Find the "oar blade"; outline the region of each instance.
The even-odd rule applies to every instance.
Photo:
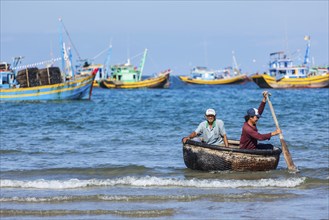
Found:
[[[292,159],[288,148],[286,143],[284,139],[280,139],[281,144],[282,148],[282,151],[284,155],[285,160],[289,170],[294,171],[298,171],[297,167],[294,164]]]

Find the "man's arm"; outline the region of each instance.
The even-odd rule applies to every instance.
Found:
[[[261,116],[263,112],[266,104],[266,97],[268,93],[269,92],[265,91],[261,94],[263,94],[263,98],[258,108],[258,111]]]
[[[223,138],[225,147],[229,147],[228,138],[227,140],[227,135],[225,135],[227,134],[223,135]]]
[[[263,134],[261,134],[254,130],[250,127],[246,127],[246,129],[245,127],[246,131],[248,134],[249,135],[253,138],[259,140],[270,140],[270,139],[272,135],[271,133]]]
[[[193,132],[188,136],[184,138],[183,139],[183,143],[185,144],[187,140],[191,139],[197,136],[197,134],[195,131]]]

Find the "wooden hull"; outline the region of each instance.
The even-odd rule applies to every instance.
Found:
[[[183,146],[183,154],[185,165],[189,168],[194,170],[211,171],[265,171],[272,170],[276,169],[278,164],[281,152],[281,149],[275,147],[274,150],[253,150],[241,149],[232,147],[228,148],[212,145],[207,144],[190,140],[188,140]]]
[[[131,89],[150,88],[168,88],[169,86],[169,78],[170,74],[168,73],[158,77],[146,79],[141,81],[135,82],[122,82],[114,80],[103,80],[99,83],[100,87],[110,89]]]
[[[82,99],[86,99],[90,98],[93,86],[93,82],[95,75],[90,75],[90,76],[79,78],[73,81],[68,81],[68,82],[50,85],[32,87],[24,88],[0,88],[0,101],[36,101],[59,100],[65,100]]]
[[[254,82],[261,88],[273,88],[277,89],[296,88],[329,88],[329,74],[318,76],[313,76],[305,78],[284,78],[278,81],[273,77],[270,76],[266,74],[262,74],[258,75],[254,75],[251,77]]]
[[[191,84],[210,85],[216,85],[235,84],[240,84],[244,83],[249,80],[245,74],[230,78],[219,79],[211,80],[195,79],[185,76],[179,76],[179,77],[183,82]]]

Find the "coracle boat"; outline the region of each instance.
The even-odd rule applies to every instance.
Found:
[[[169,88],[169,79],[171,71],[170,69],[164,71],[157,74],[153,77],[142,79],[142,75],[146,57],[147,49],[145,49],[139,68],[133,66],[128,58],[128,62],[124,64],[112,65],[110,69],[111,69],[110,77],[99,82],[100,87],[110,89],[129,89],[150,88]]]
[[[302,65],[293,65],[293,61],[282,51],[271,53],[270,56],[269,69],[267,73],[253,75],[251,78],[260,88],[273,88],[277,89],[294,88],[329,88],[329,67],[308,67],[309,59],[310,37],[306,36],[304,39],[308,41],[304,61]]]
[[[183,144],[183,156],[185,164],[188,168],[195,170],[210,171],[262,171],[275,170],[278,165],[281,152],[282,152],[280,148],[275,147],[272,149],[258,149],[254,150],[242,149],[238,149],[239,141],[229,140],[229,149],[223,146],[211,145],[204,143],[191,140],[187,140],[185,144]]]

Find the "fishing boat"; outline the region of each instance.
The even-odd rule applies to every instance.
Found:
[[[90,99],[92,92],[92,86],[95,75],[95,73],[85,77],[78,77],[70,78],[63,77],[58,67],[48,67],[40,69],[34,67],[22,69],[17,72],[11,69],[7,69],[3,71],[0,71],[1,76],[0,85],[0,101],[38,101],[61,100],[84,99]]]
[[[239,149],[239,141],[229,140],[229,149],[223,146],[211,145],[205,143],[192,140],[187,140],[185,144],[183,144],[183,156],[185,164],[188,168],[195,170],[210,171],[262,171],[275,170],[278,165],[281,152],[282,152],[280,148],[275,147],[272,149],[258,149],[254,150],[244,149]]]
[[[168,88],[169,86],[169,82],[170,70],[166,70],[166,71],[159,73],[157,76],[148,78],[147,79],[134,82],[124,82],[117,80],[109,79],[100,81],[99,85],[100,85],[101,88],[114,89],[129,89],[150,88]]]
[[[112,50],[112,45],[109,46],[109,47],[102,51],[94,57],[91,59],[82,59],[78,60],[78,65],[76,66],[77,72],[78,75],[82,76],[86,76],[91,75],[95,72],[95,79],[94,77],[93,87],[99,87],[101,81],[106,79],[110,76],[108,76],[108,71],[106,70],[110,69],[109,63]],[[107,51],[107,55],[104,64],[96,63],[94,63],[94,61],[98,56],[102,55],[102,54]],[[97,70],[97,71],[94,70],[98,69]]]
[[[235,57],[233,52],[233,67],[230,66],[223,69],[215,70],[211,70],[206,67],[202,67],[198,66],[192,68],[190,74],[190,76],[179,76],[180,80],[181,80],[186,83],[191,84],[210,85],[214,85],[237,84],[242,84],[248,81],[248,78],[246,74],[242,74],[239,68]]]
[[[15,57],[12,66],[8,65],[3,61],[1,65],[0,95],[0,101],[39,101],[60,100],[83,99],[90,99],[92,93],[93,83],[97,69],[96,69],[88,76],[75,75],[72,66],[72,56],[69,48],[66,48],[64,41],[63,43],[61,38],[61,50],[62,70],[58,67],[48,66],[45,68],[40,69],[35,66],[40,64],[34,64],[23,66],[18,66],[23,57]]]
[[[127,63],[123,64],[113,65],[110,67],[111,71],[109,79],[101,80],[99,84],[100,87],[110,89],[127,89],[150,88],[169,88],[169,79],[171,71],[170,69],[161,72],[156,74],[155,76],[144,79],[142,78],[143,70],[146,58],[147,50],[145,48],[141,62],[139,67],[135,67],[130,63],[130,59],[128,59]]]
[[[103,64],[90,64],[86,62],[78,71],[78,75],[83,76],[89,76],[95,74],[95,77],[93,83],[93,87],[99,87],[99,84],[101,80],[106,79],[106,76],[104,70],[105,69]],[[94,70],[98,69],[97,70],[97,71]]]
[[[248,77],[244,74],[232,74],[231,68],[227,68],[223,70],[216,71],[212,70],[209,70],[205,67],[194,67],[191,71],[191,75],[189,76],[179,76],[180,79],[184,82],[190,84],[211,85],[215,85],[236,84],[241,84],[246,82]]]
[[[275,52],[270,54],[270,59],[268,72],[261,74],[255,74],[250,78],[261,88],[273,88],[277,89],[296,88],[329,88],[329,67],[309,67],[310,36],[306,36],[304,39],[308,41],[305,55],[303,65],[294,65],[292,59],[283,51]]]

